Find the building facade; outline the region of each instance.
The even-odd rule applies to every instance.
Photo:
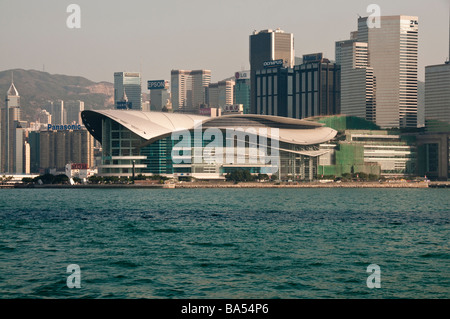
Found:
[[[264,68],[264,63],[269,61],[282,60],[283,66],[288,68],[292,68],[295,62],[294,41],[293,33],[287,33],[279,29],[273,30],[268,28],[267,30],[255,31],[250,36],[250,41],[249,45],[250,51],[249,55],[250,63],[250,78],[251,88],[250,109],[250,113],[255,114],[259,114],[256,109],[256,100],[257,96],[255,83],[256,79],[256,72]]]
[[[368,17],[358,18],[358,25],[357,40],[368,44],[369,65],[373,68],[373,73],[376,83],[376,89],[375,94],[376,106],[375,123],[383,128],[408,127],[413,128],[417,127],[417,107],[418,39],[419,32],[418,17],[402,15],[398,16],[380,16],[380,28],[372,28],[368,26]]]
[[[27,155],[26,150],[26,122],[21,120],[20,96],[13,82],[11,85],[6,94],[5,101],[5,106],[1,111],[1,128],[0,132],[1,138],[0,159],[0,172],[5,173],[22,174],[30,170],[25,157]]]
[[[444,63],[446,64],[427,66],[425,69],[425,116],[426,120],[442,121],[449,125],[450,125],[450,63]]]
[[[66,101],[64,105],[65,105],[66,115],[67,119],[65,120],[67,121],[62,124],[81,124],[81,113],[84,109],[84,102],[79,100],[75,100],[77,101]]]
[[[319,150],[319,144],[334,138],[337,132],[318,123],[280,117],[255,115],[231,115],[211,118],[203,116],[171,113],[110,111],[86,111],[82,113],[83,121],[90,132],[102,145],[103,151],[102,163],[99,168],[99,174],[106,176],[132,176],[132,174],[155,175],[163,175],[176,178],[187,176],[199,179],[224,179],[225,175],[239,169],[249,170],[253,174],[277,175],[281,179],[312,180],[317,173]]]
[[[88,167],[92,167],[94,163],[94,141],[92,137],[86,129],[79,130],[39,131],[39,170],[41,174],[52,169],[63,172],[67,163],[84,163],[88,165]]]
[[[228,105],[232,105],[234,100],[234,91],[235,81],[231,80],[224,80],[216,83],[210,83],[205,89],[205,103],[209,107],[218,108],[222,108]]]
[[[255,110],[258,114],[273,115],[300,119],[314,116],[339,114],[340,110],[340,68],[335,63],[331,63],[328,59],[323,58],[321,53],[317,54],[303,55],[303,64],[294,66],[294,68],[274,67],[265,68],[256,72],[256,106]]]
[[[130,108],[136,110],[141,110],[142,106],[142,99],[141,78],[140,73],[136,72],[114,72],[114,102],[117,109],[118,103],[119,102],[124,100],[125,94],[128,103],[130,103]]]
[[[250,79],[250,71],[243,71],[239,72],[236,72],[235,75],[234,98],[234,104],[243,104],[243,110],[244,114],[250,114],[250,98],[251,94]]]
[[[376,121],[375,112],[376,108],[375,95],[375,80],[373,70],[369,65],[368,44],[364,42],[359,42],[354,39],[336,42],[336,64],[340,66],[341,73],[340,88],[340,96],[341,114],[351,116],[356,116],[374,122]]]
[[[171,84],[172,108],[174,112],[197,113],[199,109],[205,102],[205,88],[207,88],[211,80],[211,70],[171,70]]]

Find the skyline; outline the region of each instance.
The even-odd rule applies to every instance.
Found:
[[[176,0],[152,3],[140,1],[116,2],[97,1],[93,3],[83,0],[75,1],[81,7],[81,29],[69,29],[65,24],[70,13],[66,13],[67,6],[74,2],[50,0],[44,4],[5,0],[0,5],[0,35],[7,48],[0,53],[0,69],[34,69],[51,73],[81,76],[97,82],[104,81],[113,82],[114,72],[141,72],[143,91],[147,80],[163,79],[170,80],[170,70],[175,69],[208,69],[212,71],[212,83],[231,76],[237,71],[249,69],[249,36],[256,30],[279,28],[294,35],[295,56],[323,51],[325,57],[334,60],[335,41],[348,39],[350,32],[357,30],[357,16],[368,16],[367,6],[374,1],[350,0],[344,4],[328,1],[309,3],[286,1],[273,2],[252,0],[243,2],[233,0],[217,3],[201,0],[186,2]],[[432,0],[431,4],[420,0],[406,1],[376,1],[381,9],[381,15],[410,15],[419,17],[419,81],[424,81],[424,70],[427,65],[441,64],[448,58],[449,46],[449,0]]]

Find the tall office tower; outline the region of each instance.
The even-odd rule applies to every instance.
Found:
[[[57,125],[61,125],[66,124],[67,116],[66,109],[65,111],[64,105],[64,101],[60,100],[56,100],[58,101],[53,101],[52,106],[52,113],[51,111],[52,117],[52,124]]]
[[[448,126],[450,123],[450,47],[450,25],[449,28],[449,55],[447,61],[443,64],[427,66],[425,68],[425,114],[426,126],[430,129],[429,125],[438,127],[430,127],[435,130],[448,130]],[[443,123],[445,127],[441,127]]]
[[[425,118],[428,127],[431,123],[429,120],[440,121],[450,124],[450,64],[448,62],[444,64],[428,66],[425,67]],[[434,123],[435,126],[438,123]]]
[[[171,70],[171,86],[172,102],[173,110],[176,111],[183,109],[186,104],[186,93],[188,89],[191,89],[190,75],[190,71],[186,70]]]
[[[160,112],[165,107],[167,108],[170,103],[169,81],[161,80],[156,81],[148,81],[148,88],[150,91],[150,102],[149,111],[156,111]]]
[[[205,103],[205,88],[209,85],[211,78],[211,70],[171,70],[171,83],[172,105],[173,110],[177,112],[197,112],[201,105]]]
[[[211,70],[195,70],[191,72],[192,84],[192,99],[191,106],[195,111],[199,109],[201,105],[205,103],[205,89],[209,84],[211,80]]]
[[[273,115],[300,119],[314,116],[340,114],[340,70],[339,66],[322,57],[322,53],[303,55],[303,63],[292,68],[276,67],[256,71],[256,89],[257,93],[256,102],[256,114]]]
[[[341,66],[341,114],[352,116],[360,117],[370,121],[375,121],[375,105],[373,68],[369,67],[368,54],[368,44],[364,42],[358,42],[354,39],[342,41],[336,41],[336,64]]]
[[[140,73],[134,72],[114,72],[114,99],[115,107],[117,108],[119,102],[124,101],[124,95],[126,94],[128,101],[131,105],[131,109],[136,110],[142,110],[142,101],[141,78]]]
[[[205,90],[205,103],[210,107],[216,107],[221,108],[227,105],[232,105],[234,102],[234,88],[235,82],[232,80],[224,80],[216,83],[210,83]]]
[[[418,58],[418,18],[414,16],[384,16],[380,17],[380,28],[368,26],[368,17],[358,18],[358,42],[364,42],[368,43],[369,66],[373,68],[376,85],[375,97],[376,103],[376,124],[384,128],[401,127],[417,127],[417,80]]]
[[[254,114],[257,113],[256,106],[256,71],[264,69],[264,63],[268,61],[282,60],[283,67],[293,68],[295,60],[294,49],[294,38],[292,33],[286,33],[279,29],[274,30],[268,29],[257,32],[255,31],[250,37],[249,49],[251,93],[250,112]]]
[[[5,102],[5,106],[2,110],[1,115],[1,166],[0,168],[1,172],[16,173],[20,173],[23,171],[22,162],[24,139],[23,134],[22,123],[20,120],[21,116],[20,103],[20,96],[13,82],[12,83],[6,94]]]
[[[235,76],[234,97],[234,104],[243,104],[243,110],[244,114],[250,114],[250,71],[242,71],[240,72],[236,72]]]
[[[340,114],[341,105],[340,102],[340,66],[323,57],[322,52],[313,54],[303,55],[303,63],[294,67],[293,91],[294,95],[294,102],[292,106],[288,102],[288,111],[287,116],[300,119],[315,116],[331,115]]]
[[[63,124],[82,124],[81,117],[81,113],[84,109],[84,102],[79,100],[75,100],[77,101],[66,101],[65,104],[64,104],[67,116],[67,121]]]

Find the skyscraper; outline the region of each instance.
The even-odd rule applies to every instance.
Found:
[[[425,116],[427,129],[448,131],[448,127],[450,126],[450,61],[448,59],[444,64],[425,66]],[[450,50],[450,38],[449,40],[449,52]],[[450,26],[449,28],[449,35],[450,33]],[[450,57],[450,51],[449,53],[449,59]]]
[[[448,63],[438,65],[426,66],[425,71],[425,118],[428,127],[431,123],[429,120],[436,120],[444,122],[450,125],[450,63]]]
[[[228,105],[232,105],[234,101],[234,88],[235,82],[232,80],[223,80],[216,83],[210,83],[209,85],[205,90],[206,94],[205,103],[209,105],[209,107],[215,107],[222,108]]]
[[[169,81],[161,80],[156,80],[152,81],[148,81],[148,88],[150,92],[150,98],[149,111],[156,111],[161,112],[162,109],[165,108],[167,109],[170,104]]]
[[[22,173],[27,170],[24,166],[24,162],[23,155],[24,157],[25,133],[25,128],[22,127],[27,123],[22,121],[21,122],[20,96],[13,82],[12,83],[6,94],[5,103],[5,108],[2,109],[1,116],[1,164],[0,171],[8,173]]]
[[[211,70],[171,70],[171,83],[172,105],[173,111],[178,112],[191,112],[196,113],[201,105],[205,103],[205,89],[209,84],[211,80]]]
[[[60,100],[58,100],[52,102],[52,112],[51,110],[52,118],[52,124],[57,125],[59,125],[66,124],[67,120],[67,115],[66,111],[64,107],[64,101]]]
[[[236,72],[235,76],[234,97],[234,104],[242,104],[244,109],[244,114],[250,114],[250,71],[242,71],[240,72]]]
[[[124,100],[124,95],[126,94],[127,99],[131,106],[131,109],[136,110],[142,110],[142,99],[141,80],[140,73],[134,72],[114,72],[114,97],[115,107],[117,108],[119,102]]]
[[[341,113],[350,116],[360,117],[370,121],[375,121],[375,100],[374,91],[375,80],[373,74],[373,68],[369,67],[368,43],[363,42],[359,42],[354,39],[342,41],[336,42],[336,64],[340,65],[341,73]]]
[[[250,66],[251,98],[250,107],[250,112],[254,114],[256,113],[256,72],[263,69],[264,62],[279,60],[281,60],[284,67],[293,68],[295,59],[294,50],[294,39],[292,33],[286,33],[282,30],[278,29],[274,30],[268,29],[257,32],[255,31],[250,37],[249,49]]]
[[[380,27],[368,27],[368,17],[358,18],[358,26],[357,41],[368,43],[369,64],[372,68],[376,83],[375,95],[376,105],[375,123],[383,128],[402,127],[417,127],[417,81],[418,59],[418,17],[402,15],[398,16],[380,16]]]
[[[339,90],[340,72],[339,66],[323,57],[322,53],[303,55],[303,63],[292,68],[280,67],[271,67],[256,71],[256,90],[257,94],[256,99],[256,114],[271,115],[287,117],[300,119],[314,116],[338,114],[340,110]]]
[[[65,109],[67,117],[67,121],[63,124],[80,124],[82,123],[81,118],[81,113],[84,109],[84,102],[79,100],[75,100],[77,101],[66,101],[65,104]]]

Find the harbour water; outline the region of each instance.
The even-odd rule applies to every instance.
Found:
[[[450,189],[444,189],[226,189],[125,189],[0,189],[0,298],[197,298],[253,298],[257,299],[362,298],[450,298]],[[380,288],[369,288],[367,267],[373,263],[380,267]],[[80,270],[80,288],[69,288],[67,266],[77,264]]]

